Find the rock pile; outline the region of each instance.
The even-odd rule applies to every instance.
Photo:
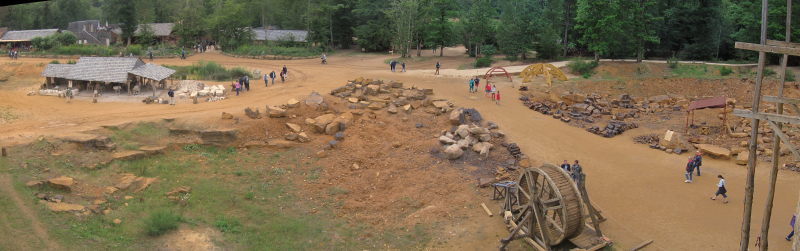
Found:
[[[621,134],[625,131],[631,129],[639,127],[636,123],[631,122],[627,122],[616,120],[612,120],[602,129],[598,128],[600,127],[595,126],[588,128],[587,127],[587,131],[608,138]]]
[[[644,144],[649,145],[658,144],[659,142],[659,136],[656,134],[648,134],[646,135],[642,135],[634,137],[634,142],[640,144]]]
[[[343,99],[349,102],[349,108],[354,109],[360,109],[367,108],[373,110],[378,110],[386,108],[388,112],[394,114],[400,111],[409,112],[413,109],[418,109],[424,106],[427,107],[426,112],[438,115],[452,110],[452,105],[445,100],[438,99],[434,99],[430,97],[433,93],[433,89],[404,88],[403,83],[393,81],[386,83],[381,80],[377,80],[359,78],[350,81],[344,86],[332,90],[330,94]]]
[[[464,150],[470,149],[475,152],[480,154],[481,157],[488,157],[489,152],[494,146],[490,142],[493,138],[492,134],[497,132],[497,125],[493,123],[486,123],[492,125],[485,127],[478,126],[481,118],[479,113],[473,109],[459,109],[451,110],[450,117],[450,122],[458,125],[449,130],[444,130],[438,138],[439,142],[444,146],[444,153],[447,158],[452,160],[460,158],[464,154]]]
[[[515,143],[509,143],[505,145],[506,148],[509,152],[514,158],[519,160],[522,156],[521,150],[517,144]]]

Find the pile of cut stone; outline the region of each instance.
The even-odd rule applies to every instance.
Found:
[[[459,108],[451,111],[449,117],[450,122],[455,126],[450,130],[445,130],[438,138],[439,142],[444,146],[444,153],[446,158],[453,160],[460,158],[465,153],[464,150],[471,149],[482,157],[488,157],[489,152],[494,146],[489,142],[494,138],[504,137],[504,135],[498,128],[496,124],[489,122],[485,123],[486,127],[481,126],[482,119],[477,111],[473,109],[467,109]]]
[[[588,128],[587,131],[608,138],[621,134],[625,131],[631,129],[637,128],[639,126],[635,123],[631,122],[627,122],[616,120],[612,120],[602,129],[598,128],[600,127],[595,126]]]
[[[640,144],[645,144],[649,145],[656,144],[659,142],[659,136],[656,134],[645,134],[647,135],[642,135],[634,137],[634,142]]]

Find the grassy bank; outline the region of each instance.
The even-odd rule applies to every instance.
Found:
[[[208,62],[204,61],[200,61],[189,66],[182,66],[164,65],[167,67],[176,70],[176,73],[172,76],[178,79],[211,80],[220,81],[226,81],[235,79],[247,75],[252,79],[258,76],[254,76],[253,73],[241,67],[226,68],[212,61]]]
[[[318,48],[296,47],[283,47],[279,46],[259,45],[243,45],[234,50],[225,52],[235,55],[248,56],[256,56],[275,55],[282,56],[303,57],[318,56],[322,54],[322,50]]]

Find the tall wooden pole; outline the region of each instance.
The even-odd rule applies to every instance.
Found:
[[[751,132],[749,146],[749,155],[747,175],[745,186],[744,208],[743,213],[740,246],[740,251],[747,251],[749,246],[750,228],[754,187],[754,178],[756,163],[759,125],[760,121],[754,117],[751,121]],[[754,92],[752,111],[753,114],[759,113],[760,109],[761,93],[766,55],[764,51],[759,51],[758,64],[758,69]],[[768,0],[762,0],[761,19],[760,44],[765,45],[766,41],[768,6]]]
[[[772,168],[770,172],[770,177],[767,197],[766,197],[764,213],[762,217],[761,234],[760,233],[761,240],[760,251],[768,251],[769,230],[777,176],[779,169],[780,147],[781,142],[777,132],[773,132],[774,136],[772,159]],[[781,61],[781,76],[782,76],[778,90],[778,97],[783,97],[786,70],[788,58],[788,55],[784,54]],[[787,0],[786,29],[786,34],[785,41],[790,43],[791,37],[791,16],[792,0]],[[783,103],[777,103],[777,114],[783,114]],[[777,122],[777,129],[782,129],[782,123]]]

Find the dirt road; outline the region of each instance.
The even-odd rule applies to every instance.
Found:
[[[329,65],[320,65],[317,59],[288,61],[271,61],[233,58],[214,53],[204,53],[185,60],[171,59],[155,61],[160,64],[184,65],[201,60],[215,61],[228,66],[236,65],[268,72],[286,64],[290,73],[288,82],[265,88],[256,81],[252,91],[224,101],[191,105],[184,101],[175,107],[135,103],[92,103],[80,100],[68,105],[53,97],[24,96],[24,89],[0,89],[0,106],[10,106],[21,115],[20,119],[4,125],[0,137],[0,144],[9,144],[32,139],[40,135],[74,132],[127,121],[184,116],[219,116],[221,110],[241,114],[244,106],[261,107],[267,104],[281,104],[290,98],[306,95],[313,89],[323,93],[358,76],[398,80],[410,85],[434,88],[436,95],[453,101],[460,106],[477,108],[487,119],[498,123],[509,136],[510,140],[519,144],[525,153],[535,159],[551,163],[579,159],[587,175],[589,192],[609,219],[603,226],[604,232],[622,247],[631,247],[649,238],[656,241],[648,248],[656,250],[733,250],[737,248],[741,223],[743,186],[745,169],[730,162],[705,159],[702,176],[697,178],[693,184],[683,184],[683,168],[687,155],[668,155],[631,142],[630,137],[641,134],[641,128],[612,139],[603,138],[569,126],[523,107],[518,101],[510,83],[497,82],[504,99],[502,105],[495,105],[478,94],[468,94],[465,80],[447,76],[462,76],[458,74],[431,75],[429,70],[416,70],[430,65],[432,61],[409,64],[410,71],[406,73],[390,73],[384,63],[388,56],[354,54],[329,56]],[[797,201],[797,192],[800,187],[800,176],[790,172],[780,172],[773,215],[770,247],[776,250],[786,250],[790,247],[783,238],[789,231],[788,222]],[[752,233],[758,233],[769,165],[761,163],[757,174]],[[708,200],[715,189],[717,173],[726,176],[732,202],[728,204]],[[444,72],[454,72],[458,62],[466,62],[463,58],[455,56],[443,58]],[[492,239],[505,233],[487,233],[473,239]],[[50,61],[43,59],[23,59],[17,61],[30,64]],[[494,247],[497,243],[487,243],[487,247]],[[2,58],[0,64],[7,63],[8,59]],[[463,246],[467,251],[476,247]],[[447,246],[460,247],[456,244]]]

